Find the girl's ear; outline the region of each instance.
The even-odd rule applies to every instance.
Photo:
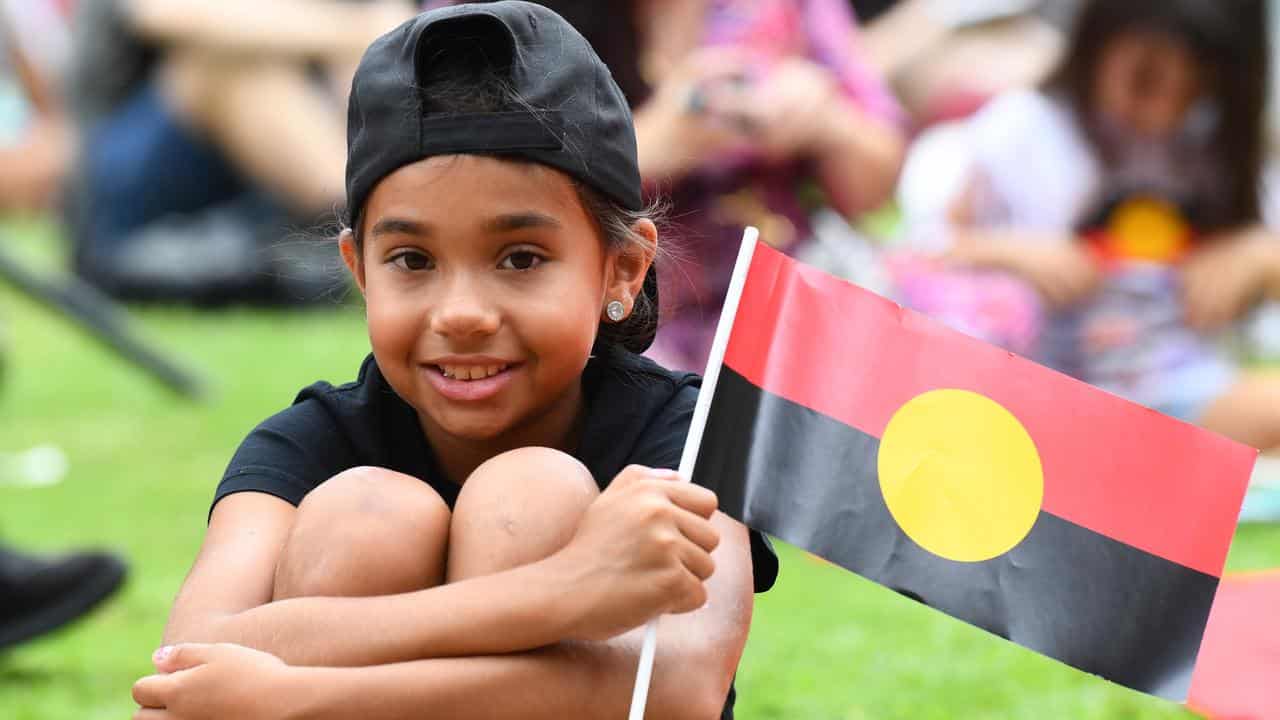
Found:
[[[615,300],[622,303],[624,310],[624,317],[630,315],[635,303],[635,299],[641,294],[646,275],[656,256],[658,237],[657,228],[650,219],[641,219],[630,227],[635,238],[624,247],[609,255],[609,264],[605,291],[604,306]]]
[[[353,231],[349,228],[341,231],[339,238],[339,245],[340,253],[345,264],[352,275],[361,293],[365,293],[365,277],[363,264],[359,248],[355,244]]]

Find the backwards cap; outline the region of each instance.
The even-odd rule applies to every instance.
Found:
[[[376,182],[400,167],[436,155],[472,153],[516,156],[557,168],[597,190],[631,211],[642,209],[641,184],[631,111],[608,69],[585,40],[571,25],[547,8],[531,3],[508,1],[450,6],[421,14],[375,41],[364,55],[354,77],[349,106],[347,182],[348,220],[354,223]],[[424,106],[418,71],[428,70],[433,47],[440,38],[460,35],[510,54],[510,84],[527,109],[510,112],[447,115],[431,114]]]
[[[380,180],[401,167],[436,155],[477,154],[516,157],[557,168],[630,210],[639,211],[643,206],[634,127],[629,106],[607,67],[583,37],[571,25],[551,10],[533,3],[505,0],[498,2],[457,5],[426,12],[377,39],[365,53],[354,75],[348,111],[347,222],[354,228],[371,191]],[[420,71],[429,72],[433,52],[445,41],[463,36],[484,47],[487,53],[503,53],[496,65],[509,68],[508,82],[520,100],[520,109],[501,112],[456,114],[432,113],[421,91]],[[646,328],[624,342],[630,351],[641,352],[653,341],[653,328]],[[651,266],[643,291],[657,312],[657,277]],[[633,315],[628,321],[652,321]]]

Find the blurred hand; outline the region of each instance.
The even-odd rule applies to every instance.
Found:
[[[717,507],[717,497],[708,489],[682,481],[675,472],[631,466],[621,472],[587,510],[572,541],[551,559],[561,564],[585,604],[585,612],[569,633],[570,639],[604,640],[638,626],[659,614],[689,612],[703,607],[708,599],[704,582],[716,569],[710,554],[719,543],[719,533],[709,520]]]
[[[70,128],[63,122],[51,119],[39,119],[28,131],[18,145],[0,148],[0,210],[38,211],[47,210],[55,204],[72,161],[74,140]]]
[[[292,669],[275,656],[246,647],[230,644],[184,644],[171,647],[168,656],[154,658],[159,674],[142,678],[133,686],[133,698],[142,708],[134,714],[135,720],[223,720],[230,717],[239,720],[276,720],[287,716],[284,704],[293,694],[280,691]]]
[[[1238,319],[1265,295],[1280,296],[1280,238],[1259,227],[1228,236],[1207,241],[1204,248],[1195,252],[1181,269],[1187,322],[1194,328],[1204,330],[1219,328]]]
[[[740,109],[748,104],[737,96],[743,95],[748,63],[745,53],[732,48],[705,48],[693,52],[671,71],[655,89],[650,98],[634,113],[642,174],[647,178],[677,177],[731,147],[744,145],[753,139],[748,131],[751,119],[743,116]]]
[[[838,114],[843,102],[835,76],[824,67],[803,58],[788,58],[779,63],[737,100],[741,104],[735,109],[738,114],[749,119],[753,137],[766,154],[779,159],[787,159],[806,154],[821,154],[834,124],[840,120]]]
[[[1050,305],[1056,308],[1063,308],[1075,304],[1093,292],[1101,281],[1102,274],[1095,260],[1081,244],[1072,240],[1010,237],[1002,233],[989,236],[984,235],[961,237],[945,258],[959,266],[999,269],[1011,272],[1034,285]]]

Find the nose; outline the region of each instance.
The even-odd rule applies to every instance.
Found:
[[[461,339],[493,335],[501,325],[501,313],[490,296],[474,281],[462,276],[455,276],[446,282],[431,314],[430,326],[433,333],[452,339]]]
[[[1155,138],[1160,138],[1168,135],[1176,129],[1186,112],[1185,107],[1175,98],[1160,97],[1151,99],[1135,110],[1134,115],[1131,121],[1143,136]]]

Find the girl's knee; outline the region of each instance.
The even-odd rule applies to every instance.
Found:
[[[379,468],[355,468],[336,475],[312,491],[304,498],[277,568],[275,598],[324,595],[363,596],[406,592],[436,585],[442,582],[451,515],[446,503],[428,484],[410,476]]]
[[[516,512],[524,509],[541,514],[566,515],[576,519],[599,494],[598,486],[590,471],[578,460],[558,450],[540,447],[528,447],[503,453],[481,464],[466,480],[458,500],[458,511],[509,509]]]
[[[378,467],[357,467],[342,472],[323,483],[307,494],[298,509],[304,516],[308,514],[372,516],[383,522],[393,522],[408,526],[437,526],[442,520],[447,528],[450,512],[446,503],[433,488],[422,480],[405,474]]]
[[[456,505],[450,536],[449,579],[454,580],[493,572],[537,561],[560,549],[571,539],[584,512],[599,494],[598,485],[590,472],[581,462],[562,452],[547,448],[523,448],[499,455],[483,463],[466,480]]]

